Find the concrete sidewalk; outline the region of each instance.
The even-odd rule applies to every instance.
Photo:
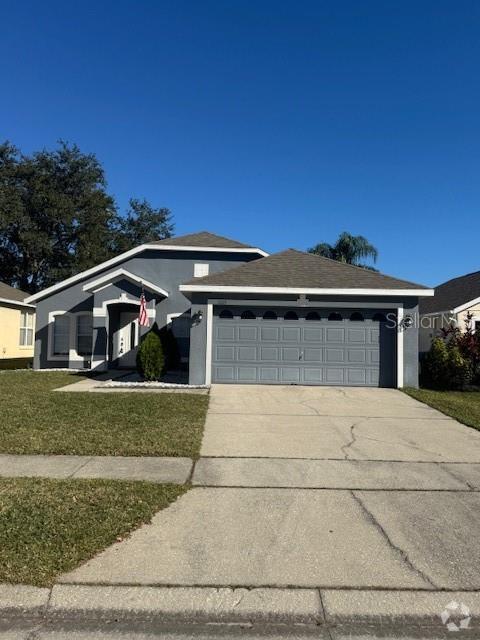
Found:
[[[58,479],[81,478],[96,478],[126,480],[140,480],[153,482],[181,484],[185,483],[191,474],[193,462],[190,458],[178,457],[136,457],[102,456],[37,455],[11,455],[5,454],[0,456],[0,477],[44,477]]]

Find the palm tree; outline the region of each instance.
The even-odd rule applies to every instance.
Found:
[[[375,263],[378,256],[378,250],[364,236],[354,236],[347,232],[343,232],[339,236],[335,244],[321,243],[309,249],[308,252],[349,264],[373,270],[377,270],[372,267],[361,262],[362,258],[371,258]]]

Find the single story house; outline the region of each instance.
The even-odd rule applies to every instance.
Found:
[[[29,363],[33,357],[34,347],[35,306],[25,301],[29,294],[0,281],[0,359],[5,366],[7,361],[14,361],[18,360],[18,364]],[[0,362],[0,368],[2,368],[2,362]]]
[[[425,352],[429,350],[433,337],[440,335],[442,328],[446,328],[453,323],[462,331],[466,330],[466,318],[471,315],[471,328],[475,331],[480,330],[480,271],[454,278],[436,287],[434,297],[421,299],[419,308],[420,314],[420,352]]]
[[[420,285],[292,249],[271,255],[259,248],[206,232],[201,232],[141,245],[31,296],[28,302],[37,304],[37,324],[34,366],[38,368],[64,367],[100,370],[116,367],[134,367],[137,347],[142,333],[149,330],[137,324],[141,292],[145,293],[149,318],[161,327],[169,324],[178,340],[183,360],[188,362],[190,384],[231,383],[334,385],[403,387],[418,385],[418,328],[415,319],[420,298],[433,295],[433,291]]]

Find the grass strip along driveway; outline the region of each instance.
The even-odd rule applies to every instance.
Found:
[[[412,397],[434,408],[466,425],[480,430],[480,392],[476,391],[441,391],[422,389],[415,389],[409,388],[404,391]]]
[[[158,393],[58,393],[53,390],[76,381],[82,378],[66,372],[49,373],[26,371],[0,373],[0,404],[1,410],[0,453],[144,456],[173,456],[198,457],[209,396],[198,395]]]
[[[39,586],[51,586],[58,574],[72,569],[112,543],[125,537],[128,533],[142,524],[150,521],[155,512],[167,506],[185,491],[186,487],[139,482],[127,482],[96,480],[55,480],[24,478],[22,479],[0,479],[0,582],[21,583]]]

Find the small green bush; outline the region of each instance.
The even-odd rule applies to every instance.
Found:
[[[140,344],[137,355],[137,370],[147,381],[157,380],[161,377],[165,363],[164,353],[161,339],[157,331],[151,329],[146,335]]]
[[[458,389],[463,387],[471,381],[472,375],[472,369],[470,361],[464,357],[455,342],[447,342],[440,338],[434,338],[430,350],[425,357],[422,366],[422,385],[437,389]]]
[[[434,338],[429,351],[425,357],[422,368],[423,385],[434,388],[444,388],[449,385],[447,384],[448,372],[448,353],[446,343],[441,338]]]

